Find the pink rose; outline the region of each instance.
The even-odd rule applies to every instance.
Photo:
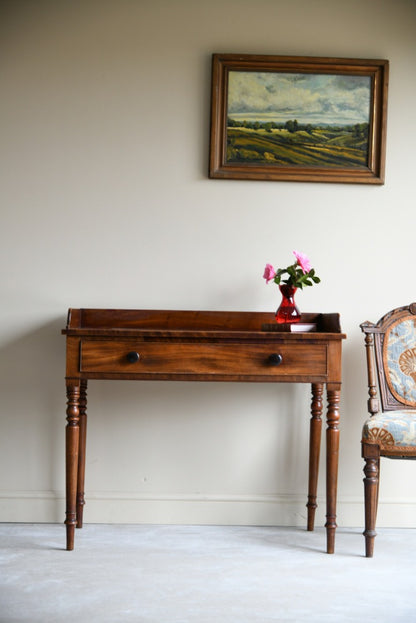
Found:
[[[295,255],[298,264],[302,270],[304,274],[308,273],[311,269],[312,267],[310,261],[306,255],[300,252],[294,251],[293,252],[294,256]]]
[[[270,264],[266,264],[264,271],[263,277],[266,281],[266,283],[267,283],[275,278],[276,272],[272,265]]]

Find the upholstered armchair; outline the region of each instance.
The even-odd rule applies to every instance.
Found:
[[[380,457],[407,459],[416,458],[416,302],[411,305],[394,309],[383,316],[376,324],[365,322],[360,326],[365,335],[369,392],[368,409],[370,416],[364,424],[362,434],[362,455],[365,461],[364,471],[365,521],[365,550],[367,558],[373,556],[378,499],[380,467]]]

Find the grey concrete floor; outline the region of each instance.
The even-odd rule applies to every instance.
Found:
[[[64,551],[64,526],[55,524],[0,524],[0,623],[95,623],[137,622],[142,623],[263,623],[274,621],[285,623],[376,623],[416,622],[416,580],[415,576],[416,530],[379,529],[373,559],[364,558],[364,540],[359,529],[337,529],[335,555],[325,554],[325,531],[321,527],[311,534],[300,528],[133,525],[86,525],[76,532],[75,551]]]

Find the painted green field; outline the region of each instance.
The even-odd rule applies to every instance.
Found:
[[[326,128],[316,127],[309,131],[303,130],[292,132],[285,129],[256,129],[241,127],[227,127],[227,163],[245,163],[282,166],[327,167],[354,167],[359,168],[367,165],[368,137],[355,132],[352,127],[340,128]]]

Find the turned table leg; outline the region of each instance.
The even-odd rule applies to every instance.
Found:
[[[327,553],[334,553],[335,544],[336,518],[337,484],[338,467],[339,445],[339,417],[340,385],[329,384],[327,388],[328,405],[327,418],[326,443],[327,449],[326,474],[327,520],[325,526],[327,530]]]
[[[84,494],[85,472],[86,444],[87,420],[87,381],[82,379],[80,386],[79,416],[79,449],[78,462],[77,485],[77,500],[76,504],[77,520],[76,528],[82,528],[83,524],[83,508],[85,504],[85,492]]]
[[[66,434],[66,517],[65,521],[67,534],[67,550],[73,550],[74,546],[74,538],[75,528],[77,521],[77,510],[76,512],[77,496],[78,462],[79,450],[79,429],[80,407],[80,389],[79,385],[68,384],[67,387],[67,408],[66,413],[67,417]]]
[[[312,395],[310,429],[309,462],[309,478],[307,512],[307,531],[314,531],[315,512],[317,507],[317,490],[319,467],[321,437],[323,404],[322,400],[323,392],[323,383],[312,383]]]

